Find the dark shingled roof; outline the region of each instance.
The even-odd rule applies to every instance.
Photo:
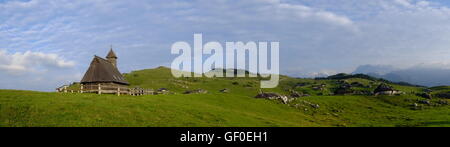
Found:
[[[125,80],[123,76],[116,67],[113,66],[109,61],[97,56],[95,56],[91,63],[89,68],[81,81],[81,83],[86,83],[107,82],[113,82],[115,83],[129,85],[129,83]]]
[[[117,57],[113,50],[111,48],[110,51],[107,55],[106,58],[117,58]]]
[[[379,85],[374,91],[374,93],[382,92],[387,91],[395,91],[395,89],[391,86],[383,83]]]

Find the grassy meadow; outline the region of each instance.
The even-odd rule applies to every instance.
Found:
[[[391,84],[394,88],[407,92],[403,95],[391,96],[349,95],[333,95],[332,91],[338,86],[336,80],[325,79],[321,80],[292,78],[284,76],[281,77],[280,85],[274,89],[264,89],[265,92],[274,92],[287,95],[293,90],[310,95],[293,100],[288,105],[276,100],[257,99],[253,97],[259,92],[259,78],[173,78],[168,68],[160,68],[136,71],[124,75],[133,87],[151,88],[155,89],[166,88],[173,93],[164,95],[126,96],[68,93],[41,92],[9,90],[0,90],[0,127],[320,127],[384,127],[427,126],[431,127],[442,126],[450,126],[450,105],[440,104],[450,100],[442,98],[434,98],[430,100],[417,96],[416,93],[422,92],[428,88],[422,87],[406,86]],[[365,79],[351,78],[344,81],[351,83],[358,82],[365,87],[354,87],[354,90],[371,91],[381,82]],[[181,94],[187,90],[194,90],[201,89],[207,90],[208,94]],[[434,88],[433,93],[450,91],[448,87]],[[218,91],[225,88],[229,89],[229,93],[222,93]],[[324,89],[317,90],[316,85],[326,85]],[[420,104],[424,100],[428,100],[432,104]]]

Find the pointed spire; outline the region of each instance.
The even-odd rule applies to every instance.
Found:
[[[112,44],[109,52],[106,57],[107,58],[117,58],[117,57],[112,48]]]

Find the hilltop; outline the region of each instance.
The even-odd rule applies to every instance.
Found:
[[[0,90],[0,126],[202,126],[206,127],[211,126],[450,126],[450,106],[448,105],[450,92],[450,87],[443,86],[430,88],[400,84],[369,78],[351,76],[336,78],[331,77],[322,79],[305,79],[280,76],[280,83],[278,87],[273,89],[264,89],[264,93],[275,93],[282,95],[290,96],[294,93],[301,95],[286,104],[278,100],[260,99],[254,98],[259,92],[259,84],[260,78],[172,78],[169,68],[161,67],[157,68],[135,71],[123,75],[133,87],[150,88],[157,90],[161,88],[168,89],[171,93],[162,95],[132,96],[126,96],[68,93],[49,93],[25,91]],[[382,83],[386,83],[393,88],[404,92],[404,94],[390,96],[383,95],[375,96],[372,92]],[[194,91],[200,89],[205,93],[195,94],[183,94],[187,91]]]

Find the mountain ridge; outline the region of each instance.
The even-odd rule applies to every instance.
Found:
[[[416,85],[421,85],[430,87],[450,85],[450,73],[450,69],[439,67],[416,66],[404,69],[386,68],[386,66],[370,65],[365,65],[357,68],[352,74],[366,74],[374,77],[381,78],[391,81],[396,82],[405,82],[410,83]]]

